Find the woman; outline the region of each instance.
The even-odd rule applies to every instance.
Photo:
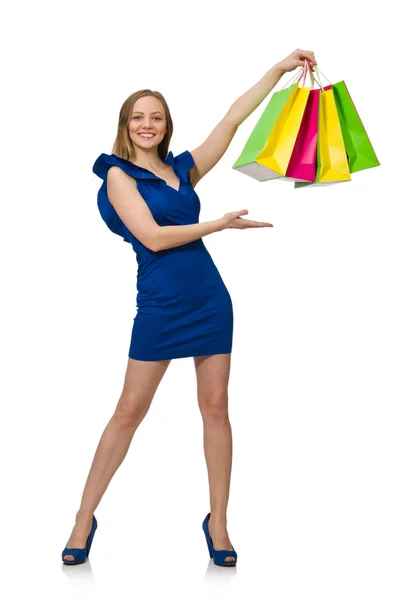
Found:
[[[259,82],[238,98],[201,146],[190,152],[186,151],[175,157],[168,150],[173,130],[171,115],[164,98],[159,92],[144,90],[131,95],[121,107],[117,136],[112,155],[100,154],[92,169],[104,181],[98,193],[98,207],[102,217],[111,230],[133,246],[138,261],[137,312],[132,330],[127,369],[123,389],[114,413],[102,434],[87,480],[73,530],[62,554],[63,564],[77,564],[86,561],[97,525],[94,513],[111,479],[125,457],[133,436],[148,410],[157,388],[172,358],[194,357],[197,378],[198,400],[204,427],[204,446],[210,489],[210,511],[202,524],[211,558],[220,566],[234,566],[238,558],[228,536],[226,515],[229,493],[232,456],[232,435],[228,412],[228,388],[233,330],[233,311],[230,296],[202,240],[203,236],[229,228],[243,229],[273,225],[241,218],[248,210],[231,212],[214,221],[199,223],[200,201],[194,189],[198,182],[216,165],[227,149],[239,125],[255,110],[285,73],[305,64],[306,59],[313,65],[317,64],[313,52],[298,49],[269,70]]]

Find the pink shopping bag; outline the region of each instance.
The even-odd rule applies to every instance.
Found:
[[[316,181],[316,176],[317,143],[318,137],[319,99],[320,89],[311,89],[298,135],[290,161],[286,173],[286,177],[306,181]]]

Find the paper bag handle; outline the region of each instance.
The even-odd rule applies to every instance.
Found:
[[[309,67],[309,64],[307,60],[305,60],[305,65],[301,69],[301,70],[294,74],[294,76],[280,89],[283,89],[288,85],[295,79],[298,78],[296,82],[294,82],[299,84],[302,78],[303,78],[304,85],[306,81],[307,71],[309,70],[311,77],[311,88],[313,88],[314,82],[315,81],[324,92],[323,87],[319,81],[315,78],[313,73]],[[314,68],[316,69],[315,65]]]

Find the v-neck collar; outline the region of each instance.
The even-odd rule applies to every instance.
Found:
[[[138,169],[145,172],[145,178],[155,178],[155,179],[163,182],[166,187],[168,187],[178,193],[181,193],[182,181],[185,182],[185,178],[180,175],[179,172],[176,172],[175,165],[175,159],[172,152],[170,150],[167,156],[164,161],[171,166],[176,176],[179,180],[179,185],[178,189],[173,188],[173,187],[168,185],[166,181],[151,171],[141,166],[137,165],[131,161],[127,159],[120,157],[113,153],[111,156],[118,160],[122,160],[124,164],[127,164],[133,168]]]

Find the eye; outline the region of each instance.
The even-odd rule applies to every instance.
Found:
[[[133,117],[133,121],[134,120],[142,117],[137,115]],[[156,119],[161,120],[161,117],[153,117]]]

